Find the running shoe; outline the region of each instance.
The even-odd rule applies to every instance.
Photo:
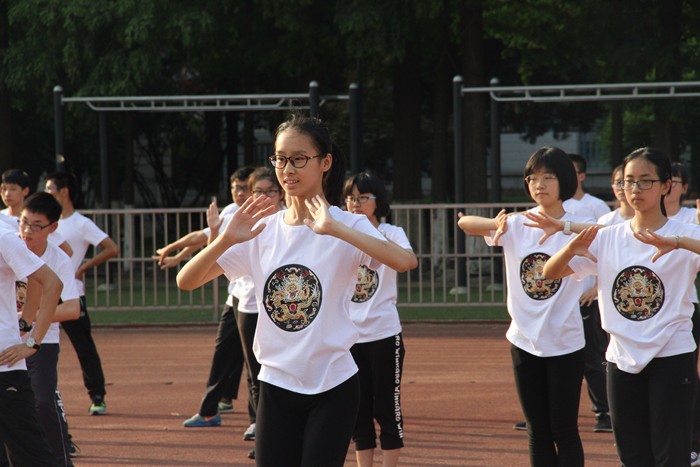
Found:
[[[183,423],[183,427],[215,427],[221,425],[221,416],[218,412],[215,416],[211,417],[203,417],[198,414],[196,414],[192,417],[184,422]]]
[[[222,399],[222,400],[218,402],[218,409],[220,413],[233,413],[234,411],[232,400],[228,399]]]
[[[255,430],[256,426],[253,422],[244,433],[243,438],[244,440],[249,441],[253,441],[255,440],[256,428]]]
[[[513,428],[514,430],[523,431],[527,431],[527,422],[525,421],[521,421],[523,422],[518,422],[514,424]]]
[[[89,414],[92,415],[102,415],[106,413],[106,404],[103,400],[98,402],[93,402],[90,407],[89,410]]]

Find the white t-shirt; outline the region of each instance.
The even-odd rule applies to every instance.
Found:
[[[605,358],[627,373],[640,373],[653,358],[670,356],[691,352],[695,349],[695,343],[691,334],[692,324],[690,319],[694,309],[690,299],[690,292],[694,285],[694,278],[700,267],[700,256],[683,249],[673,250],[652,263],[651,258],[657,250],[652,246],[643,243],[634,238],[629,220],[623,223],[601,229],[588,249],[598,262],[582,257],[575,257],[568,263],[577,278],[593,274],[598,276],[601,325],[610,335],[610,341]],[[669,219],[656,233],[662,236],[678,235],[700,239],[700,228]]]
[[[348,243],[331,236],[316,234],[305,225],[293,226],[284,223],[284,210],[263,219],[267,225],[259,235],[250,241],[235,245],[226,251],[217,261],[231,281],[248,274],[253,278],[260,316],[258,320],[253,349],[261,368],[259,380],[300,394],[317,394],[336,387],[358,371],[349,350],[358,338],[357,330],[349,316],[349,307],[359,265],[366,265],[376,268],[378,262]],[[332,206],[329,211],[333,218],[353,229],[384,240],[383,236],[371,224],[366,217],[345,212]]]
[[[41,259],[51,270],[55,272],[63,284],[63,288],[60,297],[63,302],[79,298],[74,271],[69,257],[57,246],[48,242],[47,247]],[[58,344],[60,334],[58,322],[53,322],[49,327],[41,343],[44,344]],[[24,277],[16,282],[16,286],[17,304],[18,308],[23,305],[26,297],[26,285],[27,279],[25,275]],[[26,338],[33,334],[33,330],[23,336]]]
[[[698,224],[697,213],[697,209],[693,208],[685,207],[681,207],[679,211],[674,215],[669,217],[669,219],[673,219],[683,223],[690,224]]]
[[[621,215],[619,208],[608,213],[603,215],[598,218],[597,223],[598,224],[606,226],[614,225],[620,223],[625,222],[626,219]]]
[[[232,288],[230,294],[234,296],[238,299],[238,311],[243,313],[256,314],[258,313],[257,302],[255,294],[255,284],[251,276],[247,275],[231,282]]]
[[[499,246],[503,247],[505,258],[508,289],[507,300],[507,307],[512,320],[506,336],[513,345],[531,354],[542,357],[548,357],[568,354],[582,349],[585,344],[582,320],[578,301],[583,291],[583,283],[571,277],[555,280],[547,280],[542,277],[542,270],[547,260],[566,245],[571,237],[559,232],[551,236],[540,246],[538,242],[543,233],[540,229],[524,226],[529,221],[523,214],[509,216],[507,220],[507,230],[499,240]],[[567,212],[562,219],[580,223],[578,218]],[[492,231],[490,237],[485,237],[487,244],[493,246],[493,238],[496,232]],[[539,212],[539,206],[529,211]]]
[[[71,215],[64,219],[60,219],[58,225],[56,232],[67,241],[73,250],[73,254],[70,259],[73,266],[74,272],[79,268],[90,246],[97,246],[109,236],[103,231],[90,219],[76,211]],[[83,281],[76,279],[79,295],[85,296],[85,289]],[[49,236],[49,241],[57,245],[57,238],[54,233]]]
[[[375,271],[365,266],[359,266],[357,273],[357,281],[350,306],[350,315],[359,332],[358,343],[371,342],[397,335],[401,332],[401,325],[396,305],[397,299],[397,272],[389,267],[382,264]],[[411,245],[403,229],[389,224],[383,223],[377,228],[386,238],[404,249],[410,249]]]
[[[16,277],[27,277],[44,265],[43,261],[31,252],[18,236],[16,231],[12,231],[8,230],[0,230],[0,349],[5,349],[21,342],[18,322],[15,289]],[[0,372],[19,370],[26,370],[26,362],[22,360],[9,368],[5,365],[0,365]]]
[[[19,231],[19,218],[4,213],[0,213],[0,223],[3,227],[7,227],[17,232]]]
[[[598,219],[605,214],[609,213],[611,210],[608,204],[604,201],[587,193],[586,192],[580,200],[576,200],[572,198],[564,202],[564,209],[573,213],[577,216],[587,218]],[[580,207],[572,208],[573,201],[580,203]]]

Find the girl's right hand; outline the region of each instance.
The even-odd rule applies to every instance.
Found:
[[[261,233],[266,224],[260,224],[254,230],[253,228],[259,220],[275,212],[275,207],[267,196],[260,196],[256,198],[250,196],[243,204],[240,208],[235,211],[225,228],[222,237],[235,244],[244,242],[252,239]]]
[[[496,223],[497,228],[496,233],[493,238],[494,245],[498,245],[499,238],[507,231],[507,220],[508,216],[505,209],[502,209],[497,215],[494,219]]]
[[[207,210],[207,223],[211,230],[218,231],[222,223],[219,213],[218,207],[216,201],[212,201]]]
[[[597,259],[590,253],[589,248],[592,242],[595,238],[600,226],[594,225],[583,230],[577,235],[567,244],[566,248],[572,256],[580,256],[585,257],[597,264]]]

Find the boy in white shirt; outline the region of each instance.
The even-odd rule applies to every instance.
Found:
[[[50,450],[38,421],[34,397],[25,359],[35,354],[41,347],[41,343],[53,318],[63,286],[57,275],[34,254],[30,252],[18,236],[16,230],[1,228],[0,233],[0,350],[0,420],[0,443],[4,443],[11,465],[19,466],[58,465],[58,461]],[[41,291],[41,297],[33,328],[33,334],[23,342],[20,338],[15,297],[15,282],[17,277],[27,277],[28,289],[33,294]]]
[[[79,320],[63,321],[62,326],[75,348],[83,373],[84,384],[88,390],[92,403],[89,409],[90,416],[106,413],[105,394],[105,380],[99,355],[91,333],[91,326],[85,300],[85,291],[82,279],[86,271],[102,264],[119,254],[119,250],[115,242],[93,222],[75,210],[74,204],[78,194],[77,181],[73,175],[65,172],[55,172],[47,177],[45,191],[54,196],[62,208],[61,218],[56,232],[68,242],[74,252],[71,258],[80,297],[81,310]],[[87,250],[91,245],[101,249],[94,257],[87,261],[83,261]],[[48,240],[54,242],[54,233]]]

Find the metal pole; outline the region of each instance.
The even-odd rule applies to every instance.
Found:
[[[501,201],[501,158],[500,135],[500,111],[498,102],[490,96],[490,113],[491,119],[490,123],[491,135],[491,178],[492,202],[497,203]],[[490,80],[490,86],[499,86],[499,80],[495,77]]]
[[[101,197],[102,207],[105,209],[110,209],[109,171],[108,149],[107,140],[107,117],[105,112],[98,112],[99,128],[100,150],[100,163],[101,185]]]
[[[320,104],[319,83],[316,81],[311,81],[309,85],[309,92],[310,112],[310,116],[313,117],[318,118],[320,114]]]
[[[351,173],[355,174],[363,170],[361,150],[361,97],[360,88],[357,83],[351,83],[349,87],[350,115],[350,165]]]
[[[56,85],[53,90],[54,96],[54,122],[55,144],[55,169],[58,171],[63,170],[65,161],[64,150],[64,123],[63,94],[63,90],[60,85]]]
[[[455,196],[455,203],[464,203],[464,149],[465,145],[464,140],[464,113],[462,94],[463,78],[458,75],[453,78],[453,98],[454,154],[454,174]],[[451,291],[456,294],[467,293],[466,284],[466,260],[462,258],[466,251],[466,237],[464,233],[461,229],[456,229],[456,251],[457,255],[456,266],[456,287]]]
[[[463,78],[458,75],[453,78],[453,110],[454,144],[454,175],[455,203],[464,203],[464,146],[464,124],[462,92],[463,82]]]

